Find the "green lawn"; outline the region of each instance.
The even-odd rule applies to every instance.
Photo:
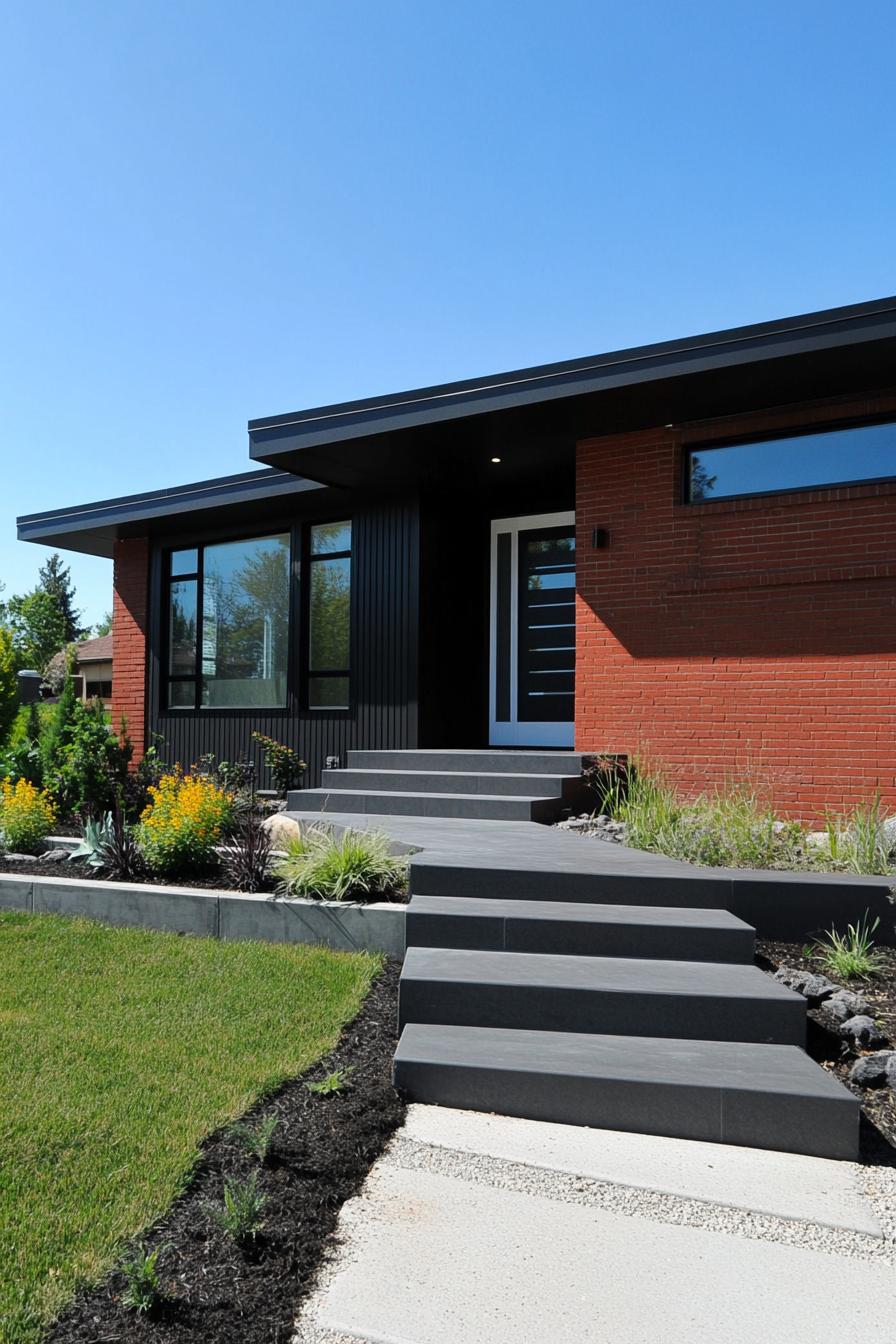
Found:
[[[202,1136],[243,1112],[261,1092],[302,1071],[336,1043],[341,1026],[355,1014],[380,964],[376,957],[297,946],[222,942],[135,930],[118,930],[81,920],[0,912],[0,1341],[7,1344],[30,1342],[81,1282],[101,1276],[124,1241],[160,1215],[182,1186]]]

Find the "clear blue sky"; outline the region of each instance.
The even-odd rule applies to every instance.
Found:
[[[891,294],[896,290],[896,184],[894,146],[896,11],[890,1],[646,2],[309,0],[236,4],[229,0],[9,0],[0,13],[3,77],[0,83],[0,455],[0,576],[10,592],[33,584],[43,549],[14,542],[14,515],[250,468],[245,430],[248,417],[599,351]],[[111,565],[66,553],[90,620],[110,606]]]

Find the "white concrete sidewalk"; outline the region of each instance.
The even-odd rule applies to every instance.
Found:
[[[896,1312],[896,1172],[787,1154],[571,1127],[413,1105],[406,1124],[375,1167],[361,1195],[344,1206],[339,1227],[340,1244],[296,1325],[299,1344],[462,1344],[640,1344],[658,1337],[668,1344],[749,1344],[787,1338],[793,1344],[841,1344],[845,1337],[890,1344]]]

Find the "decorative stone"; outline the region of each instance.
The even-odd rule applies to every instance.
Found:
[[[896,1092],[896,1051],[891,1051],[891,1056],[887,1063],[886,1068],[887,1082],[892,1091]]]
[[[854,1016],[867,1015],[869,1011],[869,1004],[859,995],[845,989],[840,989],[823,1003],[825,1010],[839,1022],[843,1023]]]
[[[54,848],[45,853],[40,856],[42,861],[47,862],[61,862],[67,859],[72,851],[61,848]]]
[[[791,967],[782,967],[774,974],[774,979],[804,996],[807,1000],[810,1006],[815,1006],[829,999],[838,992],[843,992],[842,987],[833,982],[826,976]]]
[[[870,1055],[862,1056],[855,1062],[850,1071],[849,1076],[850,1081],[864,1087],[880,1087],[886,1085],[893,1076],[893,1067],[896,1062],[896,1052],[889,1050],[883,1050]]]
[[[13,862],[29,862],[34,861],[34,856],[15,852],[10,852],[1,854],[2,860]]]
[[[275,813],[265,819],[262,825],[271,837],[274,848],[285,849],[289,842],[300,838],[301,830],[298,822],[280,813]]]
[[[805,834],[804,841],[805,845],[808,850],[817,850],[826,851],[830,856],[830,837],[827,831],[813,831]]]
[[[876,1023],[869,1015],[858,1015],[848,1019],[839,1025],[838,1032],[841,1036],[852,1040],[858,1045],[871,1049],[878,1049],[887,1045],[887,1039],[880,1031]]]

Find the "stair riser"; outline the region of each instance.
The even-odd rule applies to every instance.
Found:
[[[742,1093],[729,1089],[602,1078],[587,1078],[492,1068],[453,1066],[396,1059],[395,1085],[407,1100],[529,1119],[744,1146],[854,1161],[858,1153],[858,1111],[849,1096],[840,1101],[778,1094]]]
[[[574,955],[695,960],[748,964],[753,961],[755,939],[751,930],[701,928],[635,924],[601,924],[555,920],[421,914],[409,907],[406,926],[408,946],[418,946],[520,952],[555,953]]]
[[[647,906],[654,905],[732,910],[732,883],[730,877],[713,875],[709,869],[706,875],[680,877],[627,872],[623,869],[609,872],[566,872],[560,869],[536,870],[439,864],[426,860],[425,851],[411,864],[411,891],[432,896],[620,904]],[[606,842],[581,840],[581,844]],[[750,918],[738,911],[742,918]]]
[[[348,752],[346,764],[349,769],[421,770],[439,772],[539,774],[557,774],[578,777],[589,757],[578,753],[484,751],[480,752],[402,751],[353,750]]]
[[[309,790],[289,794],[288,811],[395,815],[497,820],[549,822],[557,816],[562,806],[560,800],[523,800],[511,797],[483,799],[475,796],[455,798],[437,794],[422,794],[409,798],[397,798],[378,792],[337,794],[322,790]]]
[[[409,979],[404,974],[400,983],[399,1024],[416,1023],[633,1036],[645,1036],[696,1040],[737,1041],[805,1046],[805,1001],[727,999],[697,994],[636,993],[613,990],[460,982]]]
[[[322,772],[321,785],[322,789],[355,790],[362,793],[386,791],[393,792],[520,796],[544,795],[562,798],[571,806],[581,801],[583,787],[577,778],[560,775],[507,775],[393,772],[381,772],[348,769]]]

